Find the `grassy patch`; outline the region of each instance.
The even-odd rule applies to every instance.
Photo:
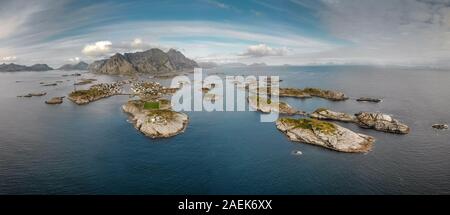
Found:
[[[307,93],[311,95],[321,95],[323,92],[324,91],[318,88],[304,88],[302,91],[305,93]]]
[[[175,118],[175,112],[171,111],[172,110],[168,110],[162,109],[164,110],[153,110],[148,113],[149,118],[150,117],[154,117],[159,116],[167,120],[171,120],[171,119]]]
[[[90,88],[92,89],[84,90],[78,90],[70,93],[69,96],[74,97],[94,97],[101,96],[106,94],[106,92],[100,89],[96,88]]]
[[[326,108],[321,107],[317,108],[314,112],[321,112],[329,110]]]
[[[317,130],[323,133],[327,134],[331,134],[336,132],[336,128],[334,124],[327,122],[322,121],[313,119],[301,119],[285,118],[281,118],[282,122],[285,123],[289,124],[294,126],[294,128],[299,128],[311,130]]]
[[[148,102],[150,101],[144,103],[144,109],[151,110],[156,110],[160,108],[160,103],[158,102]]]

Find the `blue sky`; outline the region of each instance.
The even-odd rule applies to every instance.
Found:
[[[211,0],[178,1],[174,0],[142,1],[129,1],[107,0],[102,1],[46,0],[27,1],[21,0],[0,0],[0,19],[2,23],[0,30],[0,63],[12,62],[25,64],[46,63],[54,66],[83,60],[88,62],[107,57],[115,53],[140,51],[155,47],[163,49],[176,48],[189,57],[198,61],[231,62],[281,64],[381,64],[436,65],[449,60],[450,52],[450,0],[286,0],[282,1],[264,0],[243,0],[239,1]]]

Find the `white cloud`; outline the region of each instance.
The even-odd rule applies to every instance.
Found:
[[[213,0],[206,0],[206,2],[220,8],[225,9],[229,9],[230,7],[230,6],[221,2]]]
[[[111,53],[112,47],[112,42],[108,41],[99,41],[93,44],[89,44],[84,47],[82,51],[82,53],[88,56],[104,56]]]
[[[245,53],[241,54],[244,56],[258,57],[271,56],[282,56],[286,54],[287,50],[287,48],[274,48],[270,47],[265,44],[259,44],[257,45],[253,45],[248,47]]]
[[[138,38],[136,38],[131,42],[131,46],[137,48],[141,47],[142,45],[143,44],[144,44],[142,39]]]
[[[76,63],[80,62],[80,58],[79,57],[75,57],[73,58],[69,58],[69,61],[73,63]]]
[[[114,45],[113,49],[114,49],[115,52],[129,52],[144,51],[150,49],[154,47],[160,47],[157,45],[153,45],[150,43],[140,38],[136,38],[129,42],[121,42],[117,44],[119,45]]]
[[[24,30],[23,27],[26,22],[29,21],[32,15],[42,10],[42,5],[38,4],[40,3],[19,0],[15,1],[11,1],[2,3],[3,4],[0,8],[0,20],[2,20],[2,25],[0,29],[0,39],[3,39],[11,37],[19,33]]]
[[[345,48],[326,53],[327,57],[347,58],[356,61],[374,62],[378,63],[383,62],[387,64],[432,64],[440,61],[449,60],[450,52],[450,0],[410,0],[406,1],[394,0],[361,0],[357,2],[338,0],[322,0],[325,8],[319,12],[319,16],[332,35],[353,44]]]
[[[11,61],[14,61],[18,58],[15,56],[5,56],[0,58],[2,61],[9,61],[7,62]]]

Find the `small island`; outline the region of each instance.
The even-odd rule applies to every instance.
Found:
[[[323,120],[332,120],[346,122],[356,122],[357,120],[355,116],[345,113],[337,112],[329,110],[325,108],[318,108],[312,113],[308,115],[312,118]]]
[[[380,131],[399,134],[408,134],[410,130],[410,128],[406,125],[393,118],[389,115],[377,112],[360,112],[356,114],[355,115],[359,126],[365,128],[371,128]]]
[[[171,137],[181,133],[186,129],[188,122],[188,116],[184,113],[178,112],[171,110],[170,101],[163,99],[145,100],[133,100],[129,101],[124,105],[122,107],[123,111],[131,115],[132,121],[136,128],[147,136],[154,138],[158,138]]]
[[[348,99],[348,98],[344,93],[337,91],[327,90],[316,88],[306,88],[302,89],[296,88],[280,88],[279,91],[279,96],[282,97],[288,97],[305,98],[318,97],[334,101],[343,101]]]
[[[289,139],[293,141],[307,143],[320,146],[340,152],[363,153],[370,151],[372,146],[375,141],[373,137],[362,134],[356,133],[348,129],[335,124],[314,119],[303,119],[281,118],[276,121],[276,125],[279,130],[288,136]]]
[[[93,78],[89,79],[82,79],[78,82],[73,85],[84,85],[93,83],[93,82],[98,80],[96,79],[92,79]]]
[[[355,116],[345,113],[337,112],[329,110],[325,108],[317,108],[314,112],[308,115],[312,118],[323,120],[329,120],[345,122],[352,122],[363,128],[368,128],[384,132],[400,134],[405,134],[409,133],[409,127],[395,119],[391,116],[387,114],[376,112],[360,112],[354,115]]]
[[[116,82],[112,83],[107,83],[97,84],[90,87],[89,89],[85,90],[77,90],[72,92],[68,95],[68,99],[75,103],[79,105],[87,104],[91,102],[96,101],[100,99],[109,97],[120,93],[122,88],[120,87],[124,84],[121,82]]]
[[[296,110],[288,104],[284,102],[272,102],[270,98],[266,98],[261,96],[249,96],[248,99],[249,104],[252,108],[261,112],[266,113],[277,112],[282,114],[293,115],[297,114],[304,115],[305,113],[306,112]]]
[[[63,98],[65,98],[64,96],[62,97],[54,97],[49,100],[45,101],[46,104],[52,104],[50,105],[59,104],[63,103]]]

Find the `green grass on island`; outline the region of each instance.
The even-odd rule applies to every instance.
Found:
[[[313,112],[317,112],[315,113],[320,112],[328,111],[328,109],[323,107],[320,107],[318,108]]]
[[[160,102],[154,102],[148,101],[144,103],[144,109],[149,110],[155,110],[160,109]]]
[[[103,90],[96,88],[91,88],[87,90],[80,90],[74,91],[69,94],[70,97],[93,97],[102,96],[106,94],[107,93]]]
[[[326,134],[331,134],[336,132],[336,128],[334,124],[314,119],[303,119],[285,118],[279,119],[284,123],[290,124],[294,126],[294,128],[298,128],[312,130],[316,130]]]
[[[171,110],[164,109],[162,110],[151,110],[151,111],[147,113],[147,117],[148,116],[151,118],[158,116],[164,118],[166,120],[171,120],[175,118],[176,114],[177,113]]]

